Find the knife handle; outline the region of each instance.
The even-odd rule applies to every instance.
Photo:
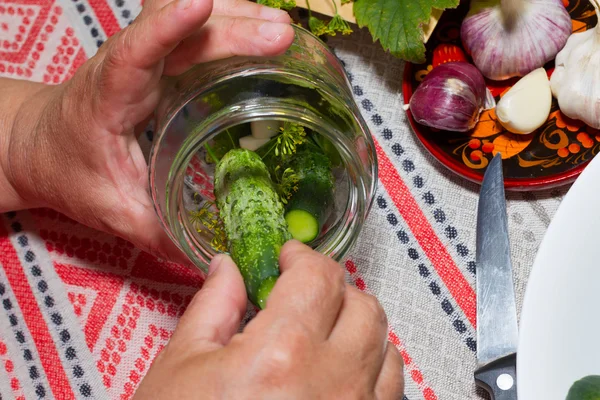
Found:
[[[486,390],[490,395],[493,400],[517,400],[516,363],[516,354],[512,354],[494,361],[475,371],[475,378],[476,384]]]

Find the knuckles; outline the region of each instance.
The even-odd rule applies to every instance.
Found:
[[[257,378],[264,383],[271,383],[274,381],[288,380],[296,376],[305,374],[302,368],[307,365],[306,361],[312,358],[311,356],[314,350],[314,345],[311,340],[309,330],[300,324],[296,324],[292,327],[289,323],[280,328],[276,334],[270,336],[267,344],[258,352],[255,360],[258,374]]]
[[[368,294],[364,294],[361,298],[362,305],[368,317],[381,326],[387,326],[387,317],[385,312],[382,306],[375,296]]]

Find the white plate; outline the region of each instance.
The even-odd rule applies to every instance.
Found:
[[[572,384],[586,375],[600,375],[600,157],[595,157],[573,185],[565,197],[548,229],[539,250],[528,282],[521,316],[519,344],[517,356],[517,383],[519,400],[564,400]]]

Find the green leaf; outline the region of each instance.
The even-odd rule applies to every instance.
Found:
[[[250,135],[251,133],[249,124],[245,124],[243,125],[237,125],[225,131],[220,133],[213,139],[209,145],[210,151],[207,150],[207,155],[206,162],[213,163],[222,158],[226,153],[232,149],[239,147],[239,139],[244,136]]]
[[[360,28],[367,26],[374,40],[379,40],[383,48],[395,56],[410,62],[419,63],[425,62],[425,56],[424,35],[422,27],[430,21],[432,8],[443,10],[447,8],[454,8],[459,5],[459,0],[355,0],[353,5],[354,15]]]
[[[595,376],[591,375],[583,378],[574,383],[568,393],[566,400],[600,400],[600,376]]]

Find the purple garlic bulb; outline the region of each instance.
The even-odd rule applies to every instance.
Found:
[[[524,76],[555,58],[557,54],[565,45],[572,31],[572,20],[561,0],[472,0],[469,13],[463,21],[461,28],[461,37],[465,48],[470,54],[475,65],[485,77],[494,80],[504,80],[514,77]]]
[[[484,78],[477,68],[467,62],[450,62],[435,67],[424,79],[415,91],[410,99],[409,108],[415,120],[423,125],[442,130],[464,132],[471,130],[478,123],[480,112],[495,107],[495,102],[493,97],[486,86]]]

